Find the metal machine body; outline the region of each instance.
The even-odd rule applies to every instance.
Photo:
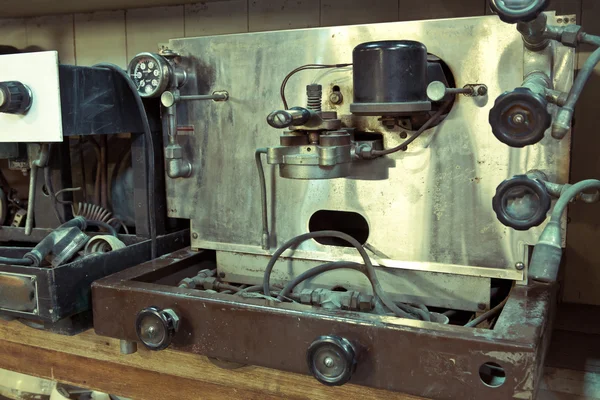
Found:
[[[487,97],[458,97],[443,124],[421,136],[407,151],[380,158],[348,163],[349,174],[346,178],[323,180],[281,179],[278,169],[265,164],[271,249],[311,228],[312,221],[324,218],[318,212],[344,212],[353,224],[366,221],[369,247],[374,250],[376,262],[386,268],[386,288],[400,300],[419,300],[431,305],[476,310],[480,303],[488,304],[490,278],[524,281],[527,271],[514,268],[517,263],[528,261],[528,245],[534,245],[543,226],[519,233],[508,229],[497,220],[489,204],[500,181],[536,167],[560,183],[568,180],[570,142],[545,137],[539,145],[515,151],[494,138],[487,118],[495,97],[521,84],[528,72],[541,69],[550,73],[556,90],[568,90],[573,81],[574,51],[557,43],[551,51],[536,53],[525,49],[520,35],[514,28],[493,16],[470,18],[337,27],[171,40],[169,48],[180,55],[189,79],[180,92],[185,95],[225,89],[232,95],[228,102],[185,102],[177,105],[178,127],[188,127],[177,136],[194,173],[187,179],[167,179],[168,216],[191,219],[192,248],[217,250],[217,268],[231,281],[258,284],[271,252],[261,247],[260,188],[250,149],[278,145],[279,133],[264,123],[264,116],[279,105],[280,78],[300,64],[318,62],[330,65],[352,61],[352,49],[361,43],[378,40],[405,39],[425,43],[427,51],[447,63],[458,88],[475,81],[488,85]],[[321,71],[303,71],[291,77],[285,93],[291,105],[305,105],[305,86],[315,81],[323,86],[322,111],[335,111],[342,126],[350,128],[364,140],[379,140],[385,149],[401,143],[404,127],[387,128],[377,116],[358,116],[351,113],[353,89],[352,67]],[[326,260],[358,260],[353,249],[307,241],[285,254],[274,270],[274,282],[282,281]],[[328,100],[335,85],[347,100],[335,105]],[[319,276],[314,283],[326,286],[332,281]],[[335,220],[319,224],[335,231]],[[276,156],[271,148],[267,162]],[[311,151],[311,145],[302,149],[303,154]]]
[[[163,74],[147,71],[157,56],[140,55],[133,60],[129,70],[141,94],[161,98],[165,128],[167,215],[191,221],[191,246],[100,280],[92,285],[96,333],[122,339],[122,353],[130,354],[138,342],[153,350],[171,348],[206,356],[230,368],[248,364],[310,374],[327,386],[349,382],[436,398],[535,398],[549,337],[556,294],[555,282],[528,279],[530,252],[544,228],[551,195],[568,187],[570,140],[554,140],[548,129],[562,96],[572,88],[575,52],[557,41],[532,51],[515,28],[493,16],[456,19],[362,25],[170,40]],[[361,52],[382,51],[379,65]],[[403,67],[401,75],[388,69],[397,63]],[[375,64],[381,73],[365,72]],[[474,319],[457,322],[462,314]]]

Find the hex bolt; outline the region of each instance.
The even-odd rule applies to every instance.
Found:
[[[193,240],[194,239],[198,239],[199,236],[198,233],[194,232],[192,235]]]
[[[478,309],[482,310],[482,311],[486,309],[487,308],[486,305],[487,304],[481,303],[478,304]]]
[[[342,103],[343,99],[342,95],[340,92],[334,91],[329,95],[329,99],[332,104],[334,104],[338,105]]]
[[[522,262],[518,262],[515,264],[515,268],[518,270],[523,270],[525,268],[525,264]]]

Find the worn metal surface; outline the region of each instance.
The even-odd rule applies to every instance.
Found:
[[[306,351],[311,342],[321,335],[338,335],[351,341],[358,350],[358,365],[352,383],[394,390],[430,398],[477,399],[533,399],[537,389],[548,338],[555,295],[554,288],[547,286],[515,286],[494,330],[477,329],[348,312],[331,312],[291,303],[270,303],[266,300],[246,299],[242,304],[236,296],[221,294],[207,294],[200,291],[154,283],[166,276],[198,264],[210,256],[206,253],[184,249],[151,262],[139,265],[98,281],[92,284],[95,333],[124,340],[136,341],[135,324],[137,312],[148,306],[174,309],[181,319],[180,329],[173,339],[172,349],[219,358],[221,360],[256,365],[307,374]],[[479,367],[490,362],[498,364],[506,373],[506,381],[497,388],[489,387],[480,380]]]
[[[444,60],[453,72],[457,88],[475,82],[488,85],[488,97],[476,98],[459,97],[445,122],[421,136],[405,151],[370,161],[353,163],[350,177],[323,181],[302,181],[279,178],[277,168],[266,166],[272,248],[308,230],[308,221],[315,211],[326,209],[360,213],[368,222],[370,230],[368,242],[389,258],[383,264],[390,267],[448,273],[471,274],[470,266],[490,270],[488,275],[519,281],[523,275],[513,267],[516,262],[527,262],[526,245],[535,243],[543,226],[522,233],[506,228],[495,217],[490,203],[497,185],[507,178],[534,168],[541,169],[558,182],[567,182],[570,140],[556,141],[548,135],[541,143],[521,149],[509,148],[494,137],[488,122],[489,111],[498,95],[522,84],[526,62],[549,63],[549,59],[539,60],[531,53],[525,59],[522,39],[514,27],[491,16],[472,18],[336,27],[170,40],[170,48],[187,57],[188,81],[181,94],[210,93],[215,90],[226,90],[231,94],[228,102],[185,102],[178,105],[179,124],[194,126],[193,132],[181,132],[177,140],[185,149],[185,159],[192,161],[194,174],[188,179],[167,179],[168,216],[192,219],[192,247],[262,255],[270,253],[261,249],[261,212],[258,176],[253,164],[255,148],[277,145],[280,132],[268,126],[264,117],[281,106],[278,86],[289,71],[305,63],[341,63],[350,61],[353,47],[362,42],[386,39],[407,39],[422,41],[430,52]],[[290,105],[304,105],[305,85],[315,81],[323,85],[323,98],[327,99],[333,86],[339,86],[345,100],[340,106],[324,101],[324,110],[335,110],[345,126],[355,127],[358,131],[382,133],[386,149],[401,143],[400,130],[388,130],[374,117],[355,117],[348,112],[352,96],[352,69],[346,68],[319,72],[303,71],[290,78],[286,93]],[[308,241],[283,256],[315,260],[352,259],[355,250],[322,245],[314,241]],[[558,89],[565,90],[572,84],[574,52],[557,45],[553,79]]]
[[[0,272],[0,310],[14,310],[33,314],[37,314],[38,306],[38,301],[36,279],[34,275],[29,275]]]

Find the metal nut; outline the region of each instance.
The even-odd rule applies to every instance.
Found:
[[[561,43],[565,45],[565,46],[574,47],[578,44],[578,38],[581,31],[582,27],[578,25],[570,25],[565,27],[563,32],[561,36]]]
[[[337,105],[341,104],[343,101],[343,97],[341,92],[335,91],[330,94],[329,97],[330,102]]]
[[[210,278],[205,278],[203,281],[203,286],[205,290],[213,290],[215,285],[216,282],[217,284],[217,278],[213,277],[208,277]]]
[[[372,309],[372,305],[373,297],[369,295],[360,294],[359,298],[359,302],[358,307],[359,311],[371,311]]]
[[[177,145],[170,145],[165,148],[165,158],[168,159],[182,159],[183,157],[183,150],[181,146]]]
[[[300,294],[300,302],[303,304],[311,304],[313,290],[309,289],[303,289]]]

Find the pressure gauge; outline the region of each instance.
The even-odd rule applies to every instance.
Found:
[[[160,55],[152,53],[140,53],[132,59],[127,70],[133,80],[140,95],[145,98],[158,97],[168,88],[172,78],[173,73],[172,68],[168,61]]]

